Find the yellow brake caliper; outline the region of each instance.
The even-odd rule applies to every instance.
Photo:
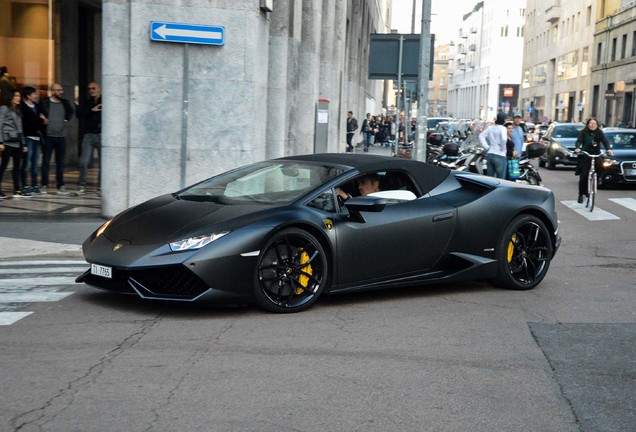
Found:
[[[312,275],[312,268],[309,264],[301,268],[301,272],[306,273],[299,276],[298,281],[301,286],[296,288],[295,294],[297,295],[302,294],[304,290],[307,286],[309,281],[309,277],[305,274]],[[310,258],[306,251],[302,250],[300,257],[300,265],[304,264],[308,262]]]
[[[507,251],[507,262],[509,263],[512,261],[515,245],[517,239],[516,235],[513,235],[509,243]]]

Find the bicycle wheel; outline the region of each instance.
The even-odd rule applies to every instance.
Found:
[[[593,211],[595,202],[595,198],[597,187],[597,177],[595,173],[594,174],[593,172],[591,181],[592,185],[591,189],[589,189],[590,211],[591,212]]]
[[[585,207],[588,208],[590,204],[592,187],[593,187],[592,183],[592,179],[593,173],[591,172],[588,173],[587,190],[587,197]]]

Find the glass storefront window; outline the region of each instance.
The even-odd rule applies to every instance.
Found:
[[[557,81],[575,78],[578,76],[578,50],[574,50],[564,55],[558,57],[557,62],[557,70],[556,77]]]
[[[547,80],[547,64],[543,63],[533,67],[532,80],[532,84],[533,86],[546,84]]]
[[[27,85],[39,89],[43,92],[42,96],[46,95],[47,86],[53,81],[54,57],[54,46],[52,38],[52,0],[35,0],[20,2],[8,0],[0,0],[0,66],[6,66],[9,74],[14,80],[19,89]]]

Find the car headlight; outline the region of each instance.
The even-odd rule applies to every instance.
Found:
[[[552,142],[551,147],[553,150],[557,150],[562,147],[561,146],[561,145],[557,143],[553,143]]]
[[[169,245],[172,251],[179,251],[194,250],[199,249],[220,238],[224,236],[230,232],[225,230],[225,232],[215,233],[207,235],[199,236],[181,240],[175,242],[171,242]]]
[[[97,230],[95,238],[97,238],[102,234],[103,234],[106,229],[113,220],[115,218],[112,218],[106,222]]]
[[[617,159],[605,158],[602,163],[602,164],[604,168],[608,168],[612,166],[616,166],[620,164],[620,161],[616,160]]]

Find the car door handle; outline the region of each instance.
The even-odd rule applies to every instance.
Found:
[[[451,212],[447,212],[449,213],[445,213],[434,216],[432,220],[434,222],[439,222],[450,219],[453,217],[453,213]]]

